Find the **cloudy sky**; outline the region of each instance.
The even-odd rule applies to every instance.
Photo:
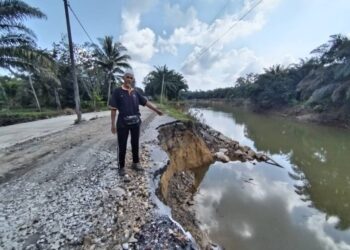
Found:
[[[107,35],[112,35],[126,46],[132,58],[132,65],[134,69],[138,85],[142,87],[141,83],[145,75],[156,65],[166,65],[170,68],[179,71],[184,75],[191,91],[201,89],[205,90],[221,87],[233,86],[236,78],[251,72],[260,72],[264,68],[277,63],[287,65],[298,61],[298,59],[310,56],[309,52],[328,40],[330,35],[341,33],[350,36],[350,0],[344,0],[192,0],[70,0],[71,6],[94,41],[98,38]],[[48,16],[48,20],[31,20],[26,23],[37,33],[39,46],[50,49],[53,42],[57,42],[66,31],[63,4],[63,0],[24,0],[31,5],[38,7]],[[71,22],[74,42],[81,43],[89,40],[71,14]],[[236,22],[255,5],[258,6],[241,21]]]

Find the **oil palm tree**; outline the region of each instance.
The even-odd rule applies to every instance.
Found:
[[[34,8],[20,0],[0,0],[0,68],[4,68],[9,69],[12,74],[17,76],[21,75],[29,80],[32,92],[35,98],[38,109],[40,110],[40,105],[34,87],[33,87],[32,74],[40,75],[41,77],[51,81],[56,85],[61,85],[56,75],[56,69],[54,60],[50,54],[45,51],[38,49],[35,42],[36,38],[34,32],[23,24],[23,20],[30,18],[46,18],[45,14],[41,12],[38,8]],[[16,71],[12,71],[15,67]]]
[[[0,3],[0,67],[4,68],[17,67],[21,67],[31,64],[31,59],[34,57],[43,61],[43,64],[50,60],[41,51],[37,49],[35,41],[36,37],[33,31],[24,25],[23,21],[28,18],[47,18],[39,9],[32,7],[20,0],[1,0]]]
[[[187,90],[188,86],[183,76],[179,73],[173,70],[169,70],[167,65],[155,67],[155,70],[151,71],[145,78],[143,84],[145,85],[145,89],[146,95],[156,96],[163,95],[168,99],[177,99],[179,94],[181,90]]]
[[[124,71],[123,70],[131,67],[128,62],[131,59],[129,55],[126,54],[127,50],[120,42],[114,42],[112,36],[106,36],[102,39],[99,39],[100,46],[93,44],[94,50],[94,61],[97,65],[99,67],[105,72],[105,83],[108,87],[107,98],[107,105],[109,102],[111,91],[111,87],[112,83],[115,83]]]

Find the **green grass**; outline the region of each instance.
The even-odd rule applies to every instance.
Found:
[[[160,109],[165,113],[174,118],[178,120],[186,121],[193,120],[193,118],[187,114],[182,110],[181,106],[177,105],[177,103],[173,102],[163,102],[162,104],[158,102],[155,102],[155,103],[159,109]]]
[[[55,110],[48,110],[46,109],[41,112],[36,111],[32,109],[16,109],[12,110],[1,110],[0,113],[0,126],[4,126],[9,125],[25,122],[33,121],[43,119],[54,117],[61,115],[62,115],[62,112],[59,112]]]

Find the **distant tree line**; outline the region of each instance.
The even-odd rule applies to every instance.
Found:
[[[9,72],[8,76],[0,76],[0,108],[8,110],[23,108],[32,108],[40,111],[42,107],[61,109],[65,107],[74,107],[73,80],[70,65],[69,50],[66,37],[62,37],[61,41],[53,44],[51,49],[43,50],[37,47],[35,33],[23,24],[24,20],[31,18],[47,18],[39,9],[32,7],[20,0],[1,0],[0,5],[1,16],[0,21],[0,68]],[[110,36],[99,39],[99,44],[86,43],[82,44],[74,44],[74,56],[76,60],[77,75],[83,109],[96,109],[107,104],[112,89],[120,83],[121,76],[126,68],[130,68],[129,62],[130,58],[125,47]]]
[[[24,25],[24,21],[29,18],[46,19],[45,14],[20,0],[0,0],[0,68],[9,71],[8,76],[0,76],[0,110],[8,111],[29,108],[40,111],[44,108],[60,110],[67,107],[71,108],[75,106],[74,100],[73,79],[70,64],[69,48],[67,38],[63,36],[60,41],[53,43],[52,48],[43,51],[37,46],[35,33]],[[129,63],[130,58],[125,47],[110,36],[98,39],[98,44],[85,43],[73,45],[74,55],[76,62],[76,71],[82,108],[89,110],[95,110],[107,105],[112,89],[121,84],[121,80],[124,70],[131,67]],[[165,65],[157,67],[147,75],[143,81],[146,95],[156,98],[161,97],[168,100],[177,100],[181,92],[186,91],[188,87],[183,75],[170,69]],[[141,93],[143,89],[137,88]]]
[[[203,91],[188,92],[188,85],[183,75],[165,66],[157,66],[143,80],[146,95],[157,98],[161,97],[169,100],[188,99],[210,99],[249,100],[255,109],[266,110],[287,107],[301,107],[310,108],[317,112],[326,112],[335,111],[340,115],[340,119],[349,117],[350,111],[350,40],[344,35],[333,35],[327,43],[323,44],[311,52],[312,57],[286,67],[275,65],[266,69],[260,74],[251,74],[238,78],[232,87]],[[44,13],[20,0],[0,0],[0,68],[9,72],[7,76],[0,77],[0,110],[8,110],[26,108],[32,108],[40,111],[42,107],[60,109],[67,107],[74,107],[74,101],[72,75],[70,65],[68,45],[65,36],[48,50],[41,49],[37,46],[35,33],[24,25],[24,21],[29,18],[46,18]],[[96,44],[87,43],[81,44],[74,44],[78,82],[82,107],[86,109],[96,109],[107,104],[110,97],[111,90],[121,83],[121,77],[125,69],[130,68],[130,58],[125,47],[110,36],[106,36]]]
[[[186,92],[183,96],[187,99],[223,99],[236,100],[241,98],[250,100],[255,109],[262,110],[276,109],[286,107],[294,107],[298,106],[312,109],[317,112],[325,112],[334,111],[338,113],[341,119],[345,118],[349,118],[350,112],[350,41],[348,37],[341,35],[332,35],[327,43],[323,44],[311,52],[312,57],[308,59],[302,59],[299,63],[284,67],[279,64],[263,70],[265,71],[261,74],[249,74],[243,77],[237,79],[233,87],[216,89],[207,91],[202,91]]]

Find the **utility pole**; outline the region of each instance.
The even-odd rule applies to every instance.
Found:
[[[71,32],[70,23],[67,0],[63,0],[64,4],[66,20],[68,37],[70,55],[71,65],[71,72],[73,77],[74,95],[75,105],[75,109],[77,116],[76,124],[77,123],[81,122],[81,116],[80,104],[79,89],[78,85],[76,72],[75,67],[72,38]]]
[[[160,101],[162,105],[163,98],[164,84],[164,71],[163,73],[162,80],[161,90],[161,94]]]

